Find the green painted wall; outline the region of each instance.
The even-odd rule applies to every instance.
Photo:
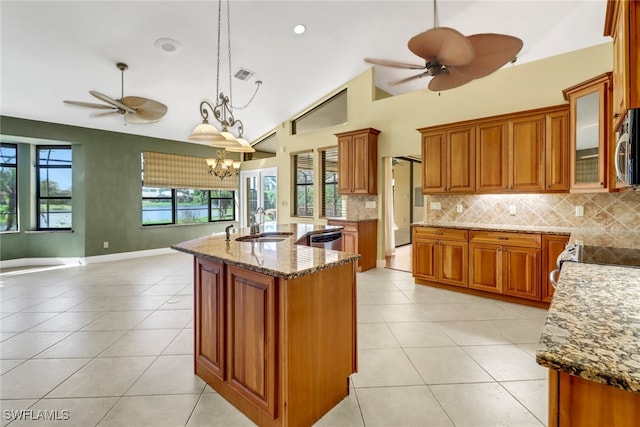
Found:
[[[223,230],[227,223],[141,227],[141,181],[140,160],[141,152],[147,150],[207,158],[213,154],[210,147],[191,143],[143,137],[138,136],[8,117],[0,117],[0,128],[3,136],[40,139],[50,143],[73,144],[73,232],[44,232],[30,231],[35,229],[35,172],[33,166],[34,145],[19,143],[19,177],[20,233],[0,233],[0,260],[48,257],[84,257],[168,247],[172,244]],[[103,249],[104,241],[109,241],[109,249]]]

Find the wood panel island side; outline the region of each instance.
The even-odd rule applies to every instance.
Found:
[[[171,248],[194,256],[194,355],[195,373],[255,423],[261,426],[311,426],[349,393],[349,376],[357,370],[356,303],[356,265],[358,255],[295,244],[309,234],[340,227],[327,227],[308,224],[277,225],[267,232],[278,234],[253,241],[238,242],[235,235],[227,242],[224,235],[213,235],[177,244]]]

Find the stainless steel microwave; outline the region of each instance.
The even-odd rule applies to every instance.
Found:
[[[616,146],[614,158],[617,180],[627,186],[640,186],[640,109],[630,109],[626,114],[620,127],[616,133]]]

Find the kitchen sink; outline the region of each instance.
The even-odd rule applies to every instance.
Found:
[[[242,236],[235,239],[236,241],[243,242],[280,242],[285,240],[285,239],[294,234],[291,232],[266,232],[258,234]]]

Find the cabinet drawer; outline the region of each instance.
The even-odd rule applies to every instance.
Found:
[[[470,233],[470,243],[480,243],[507,246],[512,246],[536,248],[541,248],[541,235],[534,233],[520,233],[504,232],[482,231],[472,230]]]
[[[468,230],[458,229],[454,229],[431,227],[422,227],[418,226],[413,228],[414,232],[414,238],[424,238],[441,240],[468,241]]]

